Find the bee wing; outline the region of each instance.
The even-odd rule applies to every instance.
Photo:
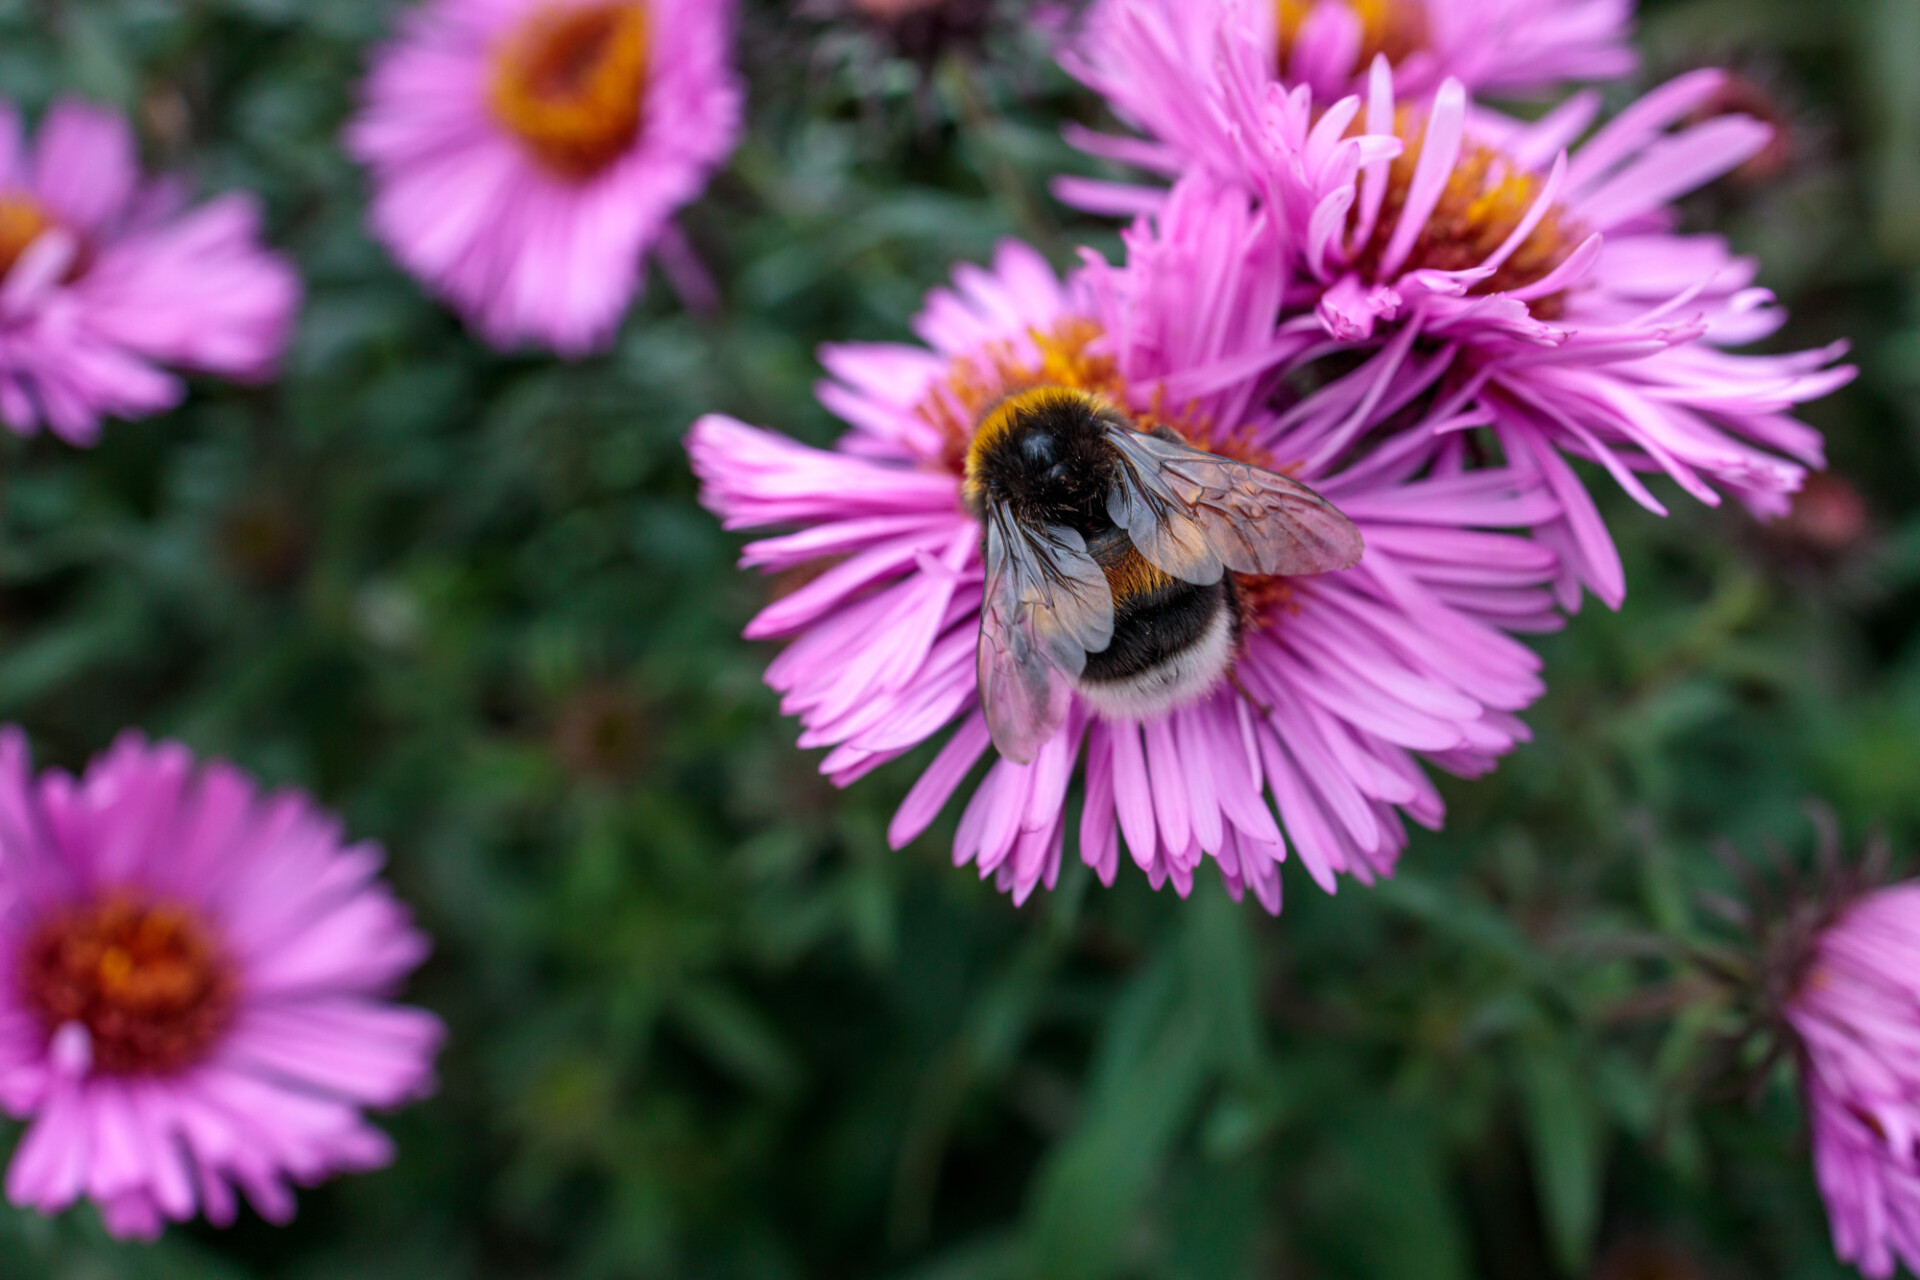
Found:
[[[1224,570],[1269,576],[1315,574],[1352,567],[1365,550],[1360,531],[1344,514],[1304,484],[1274,472],[1192,448],[1181,442],[1115,425],[1107,436],[1120,455],[1119,473],[1108,499],[1108,516],[1128,534],[1139,554],[1164,572],[1202,586],[1218,581]]]
[[[1018,763],[1028,763],[1066,718],[1071,695],[1071,678],[1083,672],[1087,652],[1106,649],[1113,634],[1113,603],[1108,582],[1077,531],[1059,526],[1032,527],[1021,524],[1002,509],[990,506],[985,517],[985,594],[977,656],[978,686],[992,740],[1003,756]]]

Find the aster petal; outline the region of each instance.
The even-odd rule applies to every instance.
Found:
[[[72,99],[62,99],[51,107],[42,123],[36,145],[33,185],[35,195],[70,225],[89,234],[102,230],[122,211],[132,197],[139,178],[136,143],[130,128],[118,114]]]

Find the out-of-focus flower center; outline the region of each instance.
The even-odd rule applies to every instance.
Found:
[[[562,706],[554,726],[553,745],[560,760],[576,775],[614,782],[630,779],[642,766],[648,753],[651,726],[645,705],[628,687],[615,681],[590,685],[575,692]]]
[[[0,195],[0,280],[4,278],[37,237],[54,225],[53,220],[36,200],[20,195]]]
[[[1378,54],[1385,54],[1391,64],[1397,64],[1413,53],[1427,47],[1429,35],[1424,6],[1417,0],[1276,0],[1280,63],[1283,68],[1287,65],[1302,28],[1311,12],[1321,3],[1344,7],[1359,20],[1362,34],[1360,48],[1353,64],[1365,68]]]
[[[1800,491],[1795,495],[1789,514],[1771,527],[1784,540],[1820,554],[1834,555],[1856,547],[1869,533],[1870,518],[1865,500],[1858,490],[1842,477],[1826,472],[1816,472],[1807,477]]]
[[[976,46],[984,36],[995,6],[994,0],[843,0],[844,8],[897,53],[928,66],[947,53]]]
[[[1190,443],[1217,454],[1270,469],[1283,469],[1242,430],[1217,439],[1213,425],[1191,405],[1171,411],[1158,387],[1144,410],[1137,407],[1115,359],[1099,349],[1105,333],[1094,320],[1070,316],[1046,330],[1030,329],[1031,353],[1010,342],[993,344],[977,357],[955,359],[946,380],[935,384],[916,412],[940,430],[943,445],[939,464],[957,477],[964,475],[966,455],[976,427],[989,408],[1010,394],[1047,385],[1096,393],[1127,409],[1130,419],[1143,430],[1168,427]],[[1235,574],[1245,632],[1270,624],[1277,610],[1295,607],[1290,579]]]
[[[913,15],[923,13],[943,7],[948,0],[851,0],[852,9],[866,18],[881,21],[894,21]]]
[[[81,1024],[90,1032],[93,1069],[114,1074],[163,1074],[183,1069],[203,1059],[232,1021],[237,986],[232,966],[206,925],[189,909],[118,895],[56,915],[42,923],[26,941],[19,970],[25,1001],[40,1016],[49,1035],[68,1023]]]
[[[1428,270],[1455,272],[1480,266],[1496,252],[1520,226],[1542,193],[1544,177],[1517,165],[1496,150],[1468,140],[1464,145],[1439,199],[1398,273]],[[1561,265],[1581,241],[1558,206],[1550,208],[1494,273],[1468,291],[1477,296],[1514,291],[1538,282]],[[1403,113],[1395,131],[1409,145],[1391,164],[1386,195],[1375,228],[1355,263],[1363,277],[1377,281],[1380,264],[1404,209],[1425,136],[1425,122],[1413,125]],[[1562,299],[1557,295],[1530,302],[1530,312],[1543,320],[1558,314]]]
[[[594,177],[629,148],[638,133],[651,51],[648,11],[640,2],[540,8],[515,29],[495,51],[489,102],[497,119],[517,136],[546,167],[565,178],[580,179]]]

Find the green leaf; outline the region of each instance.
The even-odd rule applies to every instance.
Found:
[[[1098,1280],[1123,1273],[1140,1224],[1139,1212],[1184,1124],[1197,1103],[1212,1051],[1210,1021],[1171,996],[1170,974],[1164,965],[1135,983],[1107,1031],[1095,1090],[1076,1129],[1051,1153],[1036,1176],[1029,1211],[1029,1229],[1035,1274],[1053,1280]]]
[[[1351,1273],[1362,1280],[1466,1280],[1471,1274],[1467,1238],[1456,1202],[1448,1187],[1445,1153],[1430,1123],[1418,1113],[1384,1099],[1357,1112],[1343,1111],[1330,1149],[1335,1162],[1322,1175],[1327,1181],[1314,1189],[1326,1251],[1345,1261]]]
[[[1568,1274],[1584,1273],[1592,1254],[1598,1226],[1602,1185],[1602,1118],[1590,1085],[1579,1069],[1568,1044],[1561,1040],[1541,1040],[1522,1045],[1517,1053],[1518,1078],[1538,1197],[1559,1266]]]
[[[671,1006],[677,1022],[716,1063],[746,1084],[777,1094],[789,1094],[798,1084],[801,1069],[774,1029],[758,1010],[727,988],[717,983],[701,983],[677,995]]]

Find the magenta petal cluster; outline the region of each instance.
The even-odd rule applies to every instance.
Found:
[[[5,1178],[15,1204],[52,1212],[89,1197],[118,1236],[154,1237],[168,1220],[232,1221],[242,1193],[265,1218],[283,1222],[295,1212],[291,1187],[382,1165],[393,1157],[391,1141],[363,1117],[365,1107],[393,1107],[428,1093],[443,1028],[431,1014],[391,1002],[393,987],[423,960],[429,944],[379,878],[381,854],[370,844],[344,845],[339,823],[296,792],[263,795],[247,777],[226,763],[197,763],[187,748],[126,735],[77,778],[55,769],[35,776],[21,732],[0,730],[0,1106],[29,1124]]]
[[[1638,65],[1631,41],[1632,0],[1250,0],[1098,0],[1062,61],[1069,71],[1104,97],[1119,118],[1148,136],[1146,140],[1115,140],[1075,128],[1068,131],[1091,150],[1168,175],[1192,167],[1232,168],[1233,124],[1213,103],[1224,60],[1256,86],[1303,87],[1326,104],[1363,89],[1374,57],[1386,60],[1395,89],[1404,98],[1422,100],[1451,78],[1478,95],[1540,97],[1563,85],[1619,78]]]
[[[1874,891],[1856,901],[1820,933],[1784,1015],[1799,1039],[1816,1177],[1828,1208],[1837,1255],[1877,1280],[1894,1274],[1896,1261],[1920,1272],[1920,882],[1908,882]]]
[[[63,101],[50,108],[30,147],[17,109],[0,101],[0,420],[22,435],[47,427],[71,444],[92,444],[105,416],[139,417],[171,408],[185,393],[175,369],[255,382],[269,377],[289,338],[302,291],[292,265],[259,245],[260,205],[251,195],[232,193],[192,207],[177,182],[142,180],[133,133],[121,116],[79,102]]]
[[[699,194],[740,136],[743,91],[730,65],[733,0],[430,0],[407,17],[396,39],[376,56],[345,144],[372,174],[371,228],[402,265],[452,305],[488,341],[503,350],[532,342],[575,358],[606,346],[641,286],[649,251],[688,253],[669,219]]]
[[[1541,693],[1537,657],[1506,633],[1557,626],[1550,593],[1557,557],[1538,542],[1512,533],[1558,518],[1560,509],[1535,475],[1504,467],[1468,471],[1459,441],[1436,429],[1411,431],[1355,459],[1352,437],[1384,415],[1408,409],[1434,429],[1460,411],[1410,382],[1391,403],[1336,383],[1281,413],[1272,407],[1279,365],[1298,343],[1278,329],[1285,283],[1279,242],[1244,193],[1198,180],[1181,184],[1158,215],[1130,230],[1124,267],[1092,259],[1064,282],[1028,247],[1004,245],[991,270],[963,266],[914,324],[924,346],[869,345],[829,348],[820,399],[852,428],[828,451],[717,416],[696,423],[688,443],[705,502],[734,529],[788,529],[748,545],[742,563],[770,572],[809,570],[811,579],[761,612],[747,634],[789,641],[766,677],[802,725],[801,746],[830,748],[821,768],[842,785],[952,727],[889,829],[896,847],[916,838],[964,785],[990,748],[974,677],[983,579],[979,525],[962,505],[956,459],[980,405],[1024,380],[1090,388],[1211,448],[1284,467],[1308,481],[1361,527],[1368,547],[1361,565],[1344,573],[1256,585],[1231,688],[1146,720],[1105,720],[1081,703],[1030,765],[994,759],[963,808],[953,855],[1021,900],[1057,878],[1071,828],[1080,858],[1111,884],[1124,852],[1153,882],[1186,893],[1201,862],[1214,859],[1229,888],[1280,908],[1279,864],[1292,852],[1327,891],[1342,873],[1367,881],[1390,872],[1406,840],[1405,819],[1437,826],[1444,808],[1421,762],[1477,775],[1527,734],[1515,714]],[[1084,802],[1075,823],[1066,799],[1076,771],[1084,777]]]
[[[1530,124],[1474,107],[1461,80],[1445,79],[1431,98],[1407,107],[1384,56],[1375,60],[1365,93],[1332,101],[1273,81],[1248,24],[1217,21],[1206,76],[1152,139],[1082,138],[1090,147],[1152,169],[1187,164],[1254,191],[1282,229],[1292,281],[1285,324],[1373,357],[1371,367],[1384,383],[1400,375],[1406,349],[1449,353],[1443,389],[1464,394],[1473,412],[1454,426],[1491,426],[1513,466],[1537,471],[1565,509],[1541,534],[1561,556],[1560,604],[1577,608],[1584,587],[1616,607],[1626,590],[1619,556],[1592,500],[1564,456],[1596,462],[1650,512],[1667,510],[1639,476],[1659,473],[1710,506],[1729,493],[1763,518],[1783,514],[1809,468],[1824,464],[1820,434],[1791,416],[1793,408],[1846,384],[1855,370],[1837,363],[1846,345],[1773,356],[1729,351],[1772,336],[1786,320],[1749,260],[1732,254],[1720,236],[1681,234],[1672,202],[1738,166],[1768,144],[1769,128],[1743,116],[1689,122],[1725,84],[1721,72],[1694,72],[1651,92],[1586,137],[1599,100],[1578,94]],[[1070,182],[1063,193],[1083,204],[1116,209],[1153,206],[1158,191]],[[1135,22],[1131,39],[1165,54],[1165,35]],[[1133,87],[1165,83],[1142,74]]]
[[[1755,283],[1756,263],[1732,254],[1720,236],[1679,234],[1671,202],[1742,163],[1767,143],[1769,128],[1745,117],[1720,117],[1669,131],[1710,99],[1724,82],[1721,72],[1696,72],[1650,93],[1568,151],[1593,118],[1595,100],[1578,96],[1530,126],[1475,112],[1458,82],[1444,84],[1428,110],[1413,153],[1389,155],[1396,104],[1390,80],[1378,66],[1370,96],[1341,102],[1314,122],[1306,94],[1241,107],[1266,119],[1268,155],[1248,169],[1272,206],[1285,211],[1300,258],[1305,296],[1327,336],[1363,347],[1377,341],[1381,376],[1395,369],[1388,334],[1457,353],[1448,384],[1469,390],[1516,465],[1537,467],[1565,507],[1565,518],[1543,532],[1563,558],[1562,604],[1576,606],[1582,584],[1615,606],[1626,590],[1618,555],[1594,505],[1560,453],[1598,463],[1646,509],[1664,516],[1666,508],[1638,477],[1655,472],[1709,506],[1729,492],[1762,517],[1783,515],[1809,468],[1824,464],[1820,434],[1791,416],[1793,406],[1824,396],[1853,378],[1854,369],[1836,363],[1846,344],[1778,356],[1729,352],[1774,334],[1787,317]],[[1434,250],[1430,220],[1464,171],[1476,174],[1474,191],[1510,200],[1511,221],[1494,248],[1454,265]],[[1363,112],[1367,136],[1343,140],[1341,130]],[[1390,188],[1401,192],[1397,217],[1384,214]]]

